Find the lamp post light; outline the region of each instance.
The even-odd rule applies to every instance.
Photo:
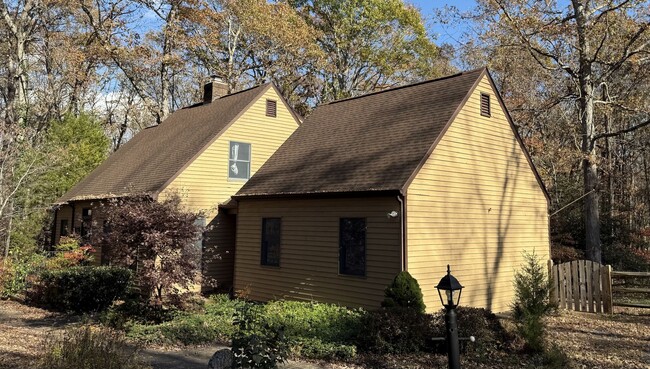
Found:
[[[450,272],[450,266],[447,264],[447,275],[442,278],[436,287],[438,291],[442,305],[446,308],[445,318],[446,330],[446,337],[448,353],[448,365],[449,369],[460,369],[459,339],[458,334],[456,306],[458,306],[463,286],[458,281]]]

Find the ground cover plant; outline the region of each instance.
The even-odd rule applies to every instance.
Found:
[[[155,323],[132,314],[130,318],[124,318],[126,302],[109,309],[103,316],[103,321],[107,324],[124,329],[129,338],[148,344],[181,344],[185,345],[215,343],[230,344],[233,338],[239,334],[240,327],[236,323],[237,312],[248,309],[256,311],[259,316],[260,326],[268,325],[274,329],[282,329],[288,341],[292,356],[316,359],[344,359],[356,356],[356,334],[365,312],[359,309],[350,309],[336,305],[311,302],[283,301],[274,301],[264,304],[259,304],[242,300],[231,300],[227,295],[214,295],[207,299],[203,306],[193,311],[175,311],[169,320]]]

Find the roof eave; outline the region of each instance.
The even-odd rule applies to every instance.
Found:
[[[312,192],[277,193],[259,194],[243,194],[241,195],[237,194],[231,197],[238,201],[252,199],[269,199],[292,198],[344,198],[365,197],[388,196],[392,196],[398,194],[403,195],[400,189],[383,189],[379,190],[368,190],[346,191],[334,191]]]

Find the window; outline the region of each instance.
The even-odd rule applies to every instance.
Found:
[[[102,226],[102,230],[104,234],[108,234],[112,232],[112,226],[108,220],[104,220]]]
[[[366,257],[366,218],[340,218],[340,225],[339,261],[339,270],[340,274],[363,276],[365,275]]]
[[[68,219],[62,219],[60,223],[60,235],[61,237],[68,236],[69,232]]]
[[[480,114],[483,116],[490,117],[491,115],[490,99],[490,95],[483,93],[481,93],[480,98]]]
[[[233,179],[246,179],[250,178],[251,145],[252,144],[232,141],[230,143],[229,166],[229,173],[228,178]]]
[[[261,254],[261,264],[271,266],[279,266],[280,262],[281,223],[281,218],[262,218],[262,231]]]
[[[82,208],[82,218],[80,234],[83,240],[87,241],[90,235],[90,232],[92,224],[92,210],[89,208]]]
[[[274,100],[268,100],[267,98],[266,103],[266,116],[271,117],[276,117],[277,113],[277,102]]]

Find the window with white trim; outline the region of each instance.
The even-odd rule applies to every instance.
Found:
[[[230,179],[241,179],[245,180],[250,178],[251,147],[252,144],[240,142],[230,141],[230,145],[228,177]]]

